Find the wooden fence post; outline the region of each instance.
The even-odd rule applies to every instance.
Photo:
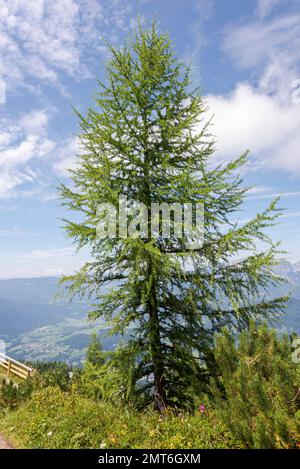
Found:
[[[11,369],[11,360],[8,360],[8,364],[7,375],[8,379],[10,377]]]

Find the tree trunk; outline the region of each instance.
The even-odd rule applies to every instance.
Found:
[[[147,279],[150,284],[148,301],[147,302],[147,307],[149,315],[149,338],[151,359],[153,363],[154,385],[154,405],[157,410],[161,412],[167,407],[166,387],[164,373],[164,367],[160,329],[156,290],[156,277],[152,264],[151,258],[148,258],[148,264]],[[151,170],[150,155],[146,148],[144,156],[144,168],[145,180],[144,193],[142,199],[146,205],[148,210],[148,237],[151,238],[151,190],[149,182]],[[145,128],[147,128],[147,116],[145,112],[143,112],[143,120]],[[147,131],[146,143],[148,139],[148,133]]]
[[[162,346],[160,332],[160,328],[155,288],[154,284],[151,288],[152,292],[148,302],[149,320],[150,351],[154,370],[153,372],[154,376],[154,402],[155,408],[161,412],[167,407],[167,401],[165,380],[164,373],[164,367],[162,351]]]

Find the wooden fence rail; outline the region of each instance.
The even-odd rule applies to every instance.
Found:
[[[26,380],[27,379],[33,374],[34,370],[30,367],[9,357],[2,353],[0,353],[0,366],[6,370],[8,379],[11,375],[15,375],[22,379]]]

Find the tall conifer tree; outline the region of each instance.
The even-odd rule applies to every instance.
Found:
[[[81,128],[80,138],[82,151],[77,158],[78,166],[70,172],[72,186],[61,185],[60,192],[65,207],[80,214],[79,221],[64,220],[67,233],[80,247],[89,246],[91,258],[76,275],[66,277],[71,293],[88,293],[94,297],[94,309],[89,315],[93,318],[102,317],[112,323],[114,332],[125,334],[126,341],[117,357],[126,357],[127,393],[141,393],[146,402],[153,402],[159,410],[169,405],[187,406],[193,403],[194,396],[207,382],[214,333],[226,325],[231,328],[245,328],[252,317],[257,321],[276,315],[284,305],[284,297],[271,300],[262,296],[262,291],[277,280],[272,273],[277,248],[265,233],[265,229],[272,225],[279,214],[275,200],[265,211],[243,225],[232,222],[244,200],[246,190],[238,173],[247,160],[247,154],[223,165],[213,166],[214,141],[209,134],[209,126],[205,121],[205,106],[198,92],[191,90],[190,70],[175,58],[167,35],[159,34],[154,23],[150,28],[139,27],[132,41],[119,50],[110,46],[111,58],[107,65],[106,81],[101,83],[93,105],[85,115],[78,114]],[[110,203],[117,207],[121,193],[131,200],[143,202],[151,214],[151,203],[204,203],[204,244],[190,250],[184,238],[160,236],[151,238],[150,216],[146,224],[149,236],[121,238],[117,236],[100,239],[95,231],[99,220],[97,209],[101,203]],[[265,244],[262,252],[257,252],[257,242]]]

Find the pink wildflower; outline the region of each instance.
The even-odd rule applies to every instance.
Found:
[[[200,405],[199,407],[199,411],[203,414],[205,413],[205,405]]]

